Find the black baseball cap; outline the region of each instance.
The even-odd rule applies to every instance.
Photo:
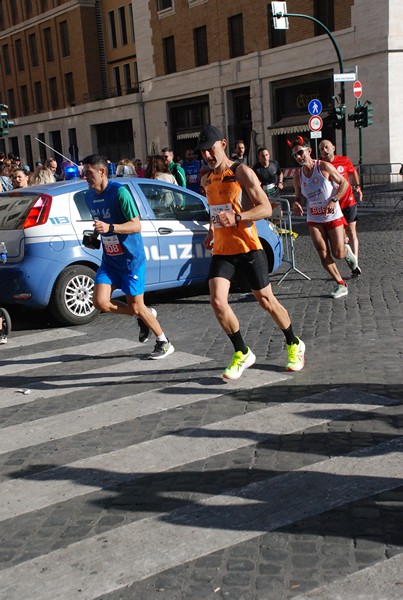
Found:
[[[196,149],[203,150],[209,149],[213,146],[216,141],[220,141],[226,138],[222,133],[216,126],[208,125],[203,128],[198,138]]]

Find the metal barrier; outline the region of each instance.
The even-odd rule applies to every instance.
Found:
[[[289,267],[285,274],[281,278],[276,285],[280,285],[282,282],[290,272],[294,271],[298,273],[308,280],[312,279],[296,267],[295,256],[295,239],[297,235],[292,229],[292,223],[290,203],[287,199],[281,198],[278,200],[272,200],[273,212],[271,219],[276,226],[279,233],[281,234],[283,242],[283,262],[288,263]]]
[[[387,207],[396,208],[399,204],[403,203],[403,165],[400,163],[388,163],[386,164],[368,164],[360,165],[357,169],[360,175],[360,179],[363,193],[363,199],[365,204],[369,204],[375,207]]]

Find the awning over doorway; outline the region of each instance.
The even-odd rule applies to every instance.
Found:
[[[310,115],[307,111],[307,114],[288,116],[281,119],[275,123],[271,126],[267,127],[270,135],[278,135],[298,133],[309,131],[309,125],[308,123]]]
[[[180,133],[176,135],[177,140],[184,140],[189,139],[198,138],[201,132],[199,131],[194,131],[190,132],[186,132]]]

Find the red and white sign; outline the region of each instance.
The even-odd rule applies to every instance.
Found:
[[[358,99],[359,98],[361,98],[362,94],[362,86],[361,82],[357,80],[357,81],[354,82],[353,89],[354,96]]]
[[[323,125],[323,121],[321,117],[319,116],[311,116],[308,123],[311,131],[319,131],[322,129]]]

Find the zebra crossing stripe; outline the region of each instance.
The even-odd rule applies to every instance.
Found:
[[[51,342],[71,338],[86,336],[88,335],[85,333],[70,329],[64,328],[54,329],[44,330],[34,334],[19,335],[14,332],[9,336],[7,345],[2,347],[2,351],[11,351],[19,347],[26,347],[32,345],[38,345],[45,342]]]
[[[35,369],[56,365],[65,362],[78,361],[85,357],[97,357],[101,355],[108,354],[118,351],[122,351],[123,341],[120,337],[113,339],[108,339],[107,343],[93,342],[89,343],[62,349],[57,351],[53,350],[31,354],[26,356],[9,358],[2,361],[2,366],[0,366],[0,375],[11,375]],[[124,342],[124,349],[127,350],[141,346],[140,342],[133,342],[126,340]]]
[[[235,389],[249,389],[255,387],[257,377],[260,385],[272,384],[287,379],[287,375],[283,375],[255,369],[249,373],[250,377],[244,377],[236,387],[232,386],[221,385],[219,371],[216,379],[212,378],[210,383],[193,381],[175,385],[175,384],[134,395],[116,399],[77,410],[8,427],[1,430],[0,443],[0,455],[23,448],[47,442],[114,425],[132,419],[213,398]],[[189,361],[196,362],[203,358],[189,355]],[[182,359],[182,367],[186,365]],[[154,363],[151,368],[156,368]]]
[[[333,402],[329,401],[329,392],[305,399],[304,402],[287,403],[273,406],[198,428],[185,430],[175,435],[169,435],[126,447],[109,453],[83,459],[24,478],[6,481],[0,484],[0,521],[43,508],[47,506],[91,493],[104,487],[111,488],[120,483],[178,467],[264,441],[273,436],[288,435],[354,412],[373,410],[393,402],[385,398],[368,394],[354,392],[355,403],[346,400],[341,403],[342,395],[336,391]]]
[[[351,574],[347,577],[336,581],[305,594],[294,596],[292,600],[402,600],[402,593],[403,553],[383,561],[372,566]]]
[[[117,364],[113,363],[99,368],[83,371],[69,375],[59,371],[53,380],[46,379],[43,381],[30,384],[29,380],[24,382],[24,386],[30,390],[30,395],[25,395],[16,389],[5,388],[1,389],[0,408],[28,403],[40,398],[50,398],[74,392],[80,392],[92,386],[112,384],[118,382],[138,378],[145,374],[168,372],[177,373],[178,369],[195,364],[200,364],[211,361],[211,359],[192,354],[177,351],[162,361],[146,360],[140,360],[147,354],[144,352],[135,358]],[[135,343],[133,347],[137,348],[141,344]],[[142,351],[145,346],[141,345]],[[114,351],[109,347],[110,352]],[[40,364],[38,368],[44,366]]]
[[[254,538],[303,519],[320,514],[349,502],[401,486],[401,459],[403,440],[399,439],[346,455],[319,462],[292,472],[252,484],[199,502],[197,506],[185,506],[166,515],[143,519],[35,558],[0,572],[0,598],[10,600],[25,598],[32,600],[53,600],[57,598],[77,598],[89,600],[114,592],[130,584],[205,555]]]

